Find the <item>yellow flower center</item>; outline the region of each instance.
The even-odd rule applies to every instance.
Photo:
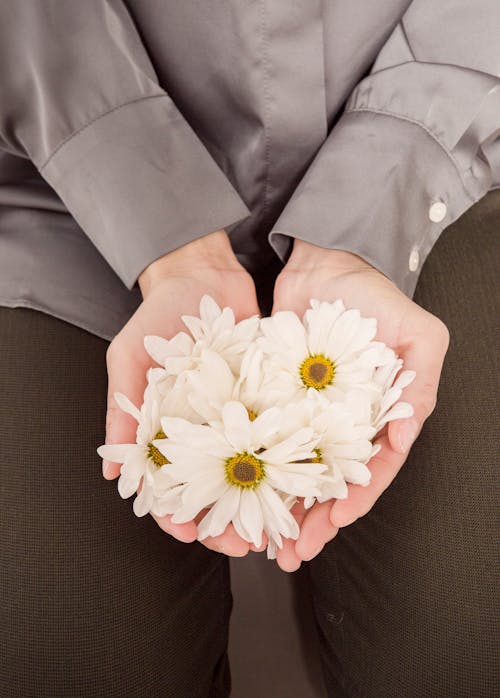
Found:
[[[307,357],[301,364],[299,369],[300,377],[304,385],[308,388],[312,387],[317,390],[321,390],[332,383],[335,373],[335,367],[333,362],[322,354],[315,354]]]
[[[244,488],[255,488],[265,476],[264,465],[262,461],[247,452],[243,452],[227,459],[225,463],[226,479],[229,483]]]
[[[147,445],[147,454],[148,456],[158,468],[166,464],[169,464],[170,462],[159,450],[151,441]],[[153,440],[160,439],[165,439],[167,438],[164,432],[160,429],[155,435]]]
[[[314,448],[313,450],[317,456],[312,459],[313,464],[314,463],[322,463],[322,453],[320,449],[318,448]]]
[[[257,413],[252,410],[248,408],[247,407],[247,411],[249,419],[252,423],[257,417]]]

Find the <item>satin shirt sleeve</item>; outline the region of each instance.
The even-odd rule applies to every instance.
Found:
[[[326,248],[350,251],[359,255],[390,278],[408,295],[412,296],[423,263],[442,231],[488,191],[492,180],[488,149],[500,135],[500,3],[496,0],[440,0],[415,0],[380,52],[368,76],[359,83],[350,96],[343,114],[331,131],[270,233],[269,241],[284,261],[291,248],[292,238],[299,238]]]
[[[250,214],[247,207],[158,81],[152,65],[124,3],[117,0],[26,0],[0,3],[0,143],[4,149],[32,160],[105,259],[130,290],[141,272],[153,260],[191,240],[234,223]]]

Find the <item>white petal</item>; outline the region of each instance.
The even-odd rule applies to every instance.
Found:
[[[139,484],[141,478],[129,478],[124,476],[120,476],[118,480],[117,488],[120,496],[124,499],[128,498],[137,491]]]
[[[223,472],[224,465],[222,460],[202,453],[177,444],[172,444],[166,443],[161,447],[161,451],[170,462],[166,467],[173,480],[179,483],[190,482],[197,479],[203,473],[211,473],[215,475],[220,472]]]
[[[261,319],[261,329],[264,336],[268,342],[264,341],[259,344],[266,354],[273,344],[274,349],[291,355],[294,366],[300,358],[307,355],[306,331],[297,315],[291,311],[279,311],[271,317]]]
[[[316,478],[308,475],[287,472],[275,468],[267,467],[266,474],[266,480],[271,486],[285,493],[301,497],[310,496],[317,496],[320,492]]]
[[[97,452],[101,458],[117,463],[123,463],[129,454],[132,448],[136,447],[136,444],[106,444],[97,448]]]
[[[224,431],[226,439],[237,453],[251,450],[252,434],[251,423],[246,409],[242,403],[234,401],[225,404],[222,411],[222,418],[224,426]]]
[[[198,523],[198,539],[200,541],[209,536],[217,536],[222,534],[238,509],[240,501],[240,494],[241,488],[228,485],[228,489],[212,507],[202,520]]]
[[[235,530],[238,535],[244,540],[248,542],[252,542],[252,538],[250,532],[246,528],[241,519],[239,511],[234,514],[232,521]]]
[[[406,370],[401,372],[401,373],[396,380],[394,386],[403,389],[413,382],[416,376],[416,372],[413,370]]]
[[[138,494],[133,503],[133,510],[136,516],[141,517],[146,515],[150,510],[153,503],[153,490],[149,487],[144,487],[139,494]]]
[[[334,479],[330,481],[324,481],[321,494],[318,498],[318,502],[322,503],[331,499],[343,499],[347,498],[348,494],[348,489],[346,483],[343,479]]]
[[[212,428],[204,425],[192,424],[183,419],[171,418],[166,417],[161,420],[162,427],[164,432],[168,438],[168,443],[185,444],[192,447],[195,452],[201,452],[207,455],[218,457],[223,459],[231,455],[232,450],[223,436]],[[170,459],[167,452],[165,451],[166,458]]]
[[[138,480],[140,479],[146,470],[148,461],[143,448],[141,448],[132,452],[127,458],[125,462],[121,467],[120,471],[123,476],[127,478],[134,478]]]
[[[196,342],[203,338],[204,333],[204,329],[202,321],[198,318],[194,316],[182,315],[181,318],[183,322],[191,333]]]
[[[200,312],[200,316],[201,320],[211,326],[217,319],[221,314],[221,308],[212,297],[205,293],[201,299],[199,308]]]
[[[279,432],[284,415],[283,410],[278,407],[272,407],[260,413],[251,424],[251,429],[253,433],[253,441],[259,444],[259,446],[266,444],[274,436]]]
[[[203,509],[210,505],[224,494],[229,485],[223,478],[219,479],[209,474],[209,476],[201,476],[194,481],[191,485],[185,489],[182,498],[182,505],[172,518],[173,523],[183,523],[191,520]]]
[[[367,485],[371,479],[371,471],[362,463],[350,460],[339,462],[340,469],[346,481],[354,484]]]
[[[114,398],[119,408],[123,411],[131,415],[136,421],[141,422],[141,413],[139,409],[130,401],[128,397],[123,394],[119,392],[114,392]]]
[[[314,497],[306,497],[304,500],[304,508],[307,509],[311,508],[316,500],[316,498]]]
[[[410,417],[414,414],[414,410],[412,406],[408,403],[404,402],[399,402],[390,409],[375,425],[376,430],[377,432],[390,421],[398,419],[402,419]]]
[[[263,510],[266,530],[273,529],[282,534],[288,538],[298,538],[299,532],[299,528],[295,519],[276,492],[268,485],[263,481],[257,489],[256,493],[260,500]]]
[[[307,329],[308,345],[310,354],[322,353],[326,353],[327,349],[327,344],[329,335],[338,318],[345,310],[342,301],[338,300],[334,303],[322,302],[315,302],[311,304],[312,308],[306,311],[304,318],[304,324]]]
[[[162,337],[151,335],[144,336],[144,347],[151,358],[157,363],[162,366],[164,366],[166,358],[168,355],[168,349],[169,341]]]
[[[251,540],[257,547],[261,545],[264,519],[260,501],[254,491],[250,489],[244,489],[241,494],[240,508],[239,509],[240,519],[245,529],[249,532]]]
[[[323,453],[325,462],[334,462],[337,458],[346,459],[363,460],[369,457],[371,450],[371,443],[367,440],[365,441],[358,441],[350,443],[332,443],[325,447]]]
[[[210,323],[206,323],[211,328],[211,336],[216,338],[226,334],[227,332],[231,337],[235,326],[235,320],[234,313],[231,308],[225,307],[221,312],[219,316]]]
[[[173,514],[181,505],[181,494],[183,490],[183,486],[178,486],[167,491],[155,500],[151,508],[151,512],[157,516],[162,517],[168,514]]]
[[[269,539],[267,547],[267,559],[270,560],[276,559],[277,555],[277,546],[275,542],[275,541],[270,538]]]
[[[355,354],[360,351],[366,349],[375,336],[377,331],[377,322],[375,318],[359,318],[357,327],[348,344],[346,344],[342,353],[337,356],[337,361],[341,362],[351,355]]]
[[[261,456],[264,461],[277,465],[284,463],[314,458],[313,448],[316,446],[317,439],[312,428],[308,427],[304,427],[289,437],[277,443],[264,451]]]

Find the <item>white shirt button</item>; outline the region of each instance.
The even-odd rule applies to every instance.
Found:
[[[442,221],[445,217],[447,213],[447,207],[444,202],[439,200],[432,203],[429,210],[429,217],[432,222],[438,223]]]
[[[418,269],[420,259],[418,250],[415,246],[411,251],[409,258],[409,269],[412,273]]]

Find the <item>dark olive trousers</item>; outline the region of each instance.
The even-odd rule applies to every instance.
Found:
[[[0,695],[4,698],[189,698],[224,697],[230,694],[230,675],[226,651],[232,599],[227,558],[196,543],[183,545],[161,531],[151,517],[135,518],[129,501],[120,500],[114,483],[103,481],[95,448],[103,441],[106,393],[105,342],[83,330],[33,310],[0,308]],[[497,646],[498,555],[496,542],[496,474],[498,462],[499,374],[498,356],[500,191],[488,195],[442,235],[424,266],[415,300],[441,318],[451,331],[451,343],[444,368],[438,405],[397,478],[368,515],[345,529],[305,569],[313,600],[327,694],[332,697],[406,698],[491,697],[500,695]],[[281,698],[270,685],[266,698]],[[259,671],[252,663],[249,646],[249,671]]]

